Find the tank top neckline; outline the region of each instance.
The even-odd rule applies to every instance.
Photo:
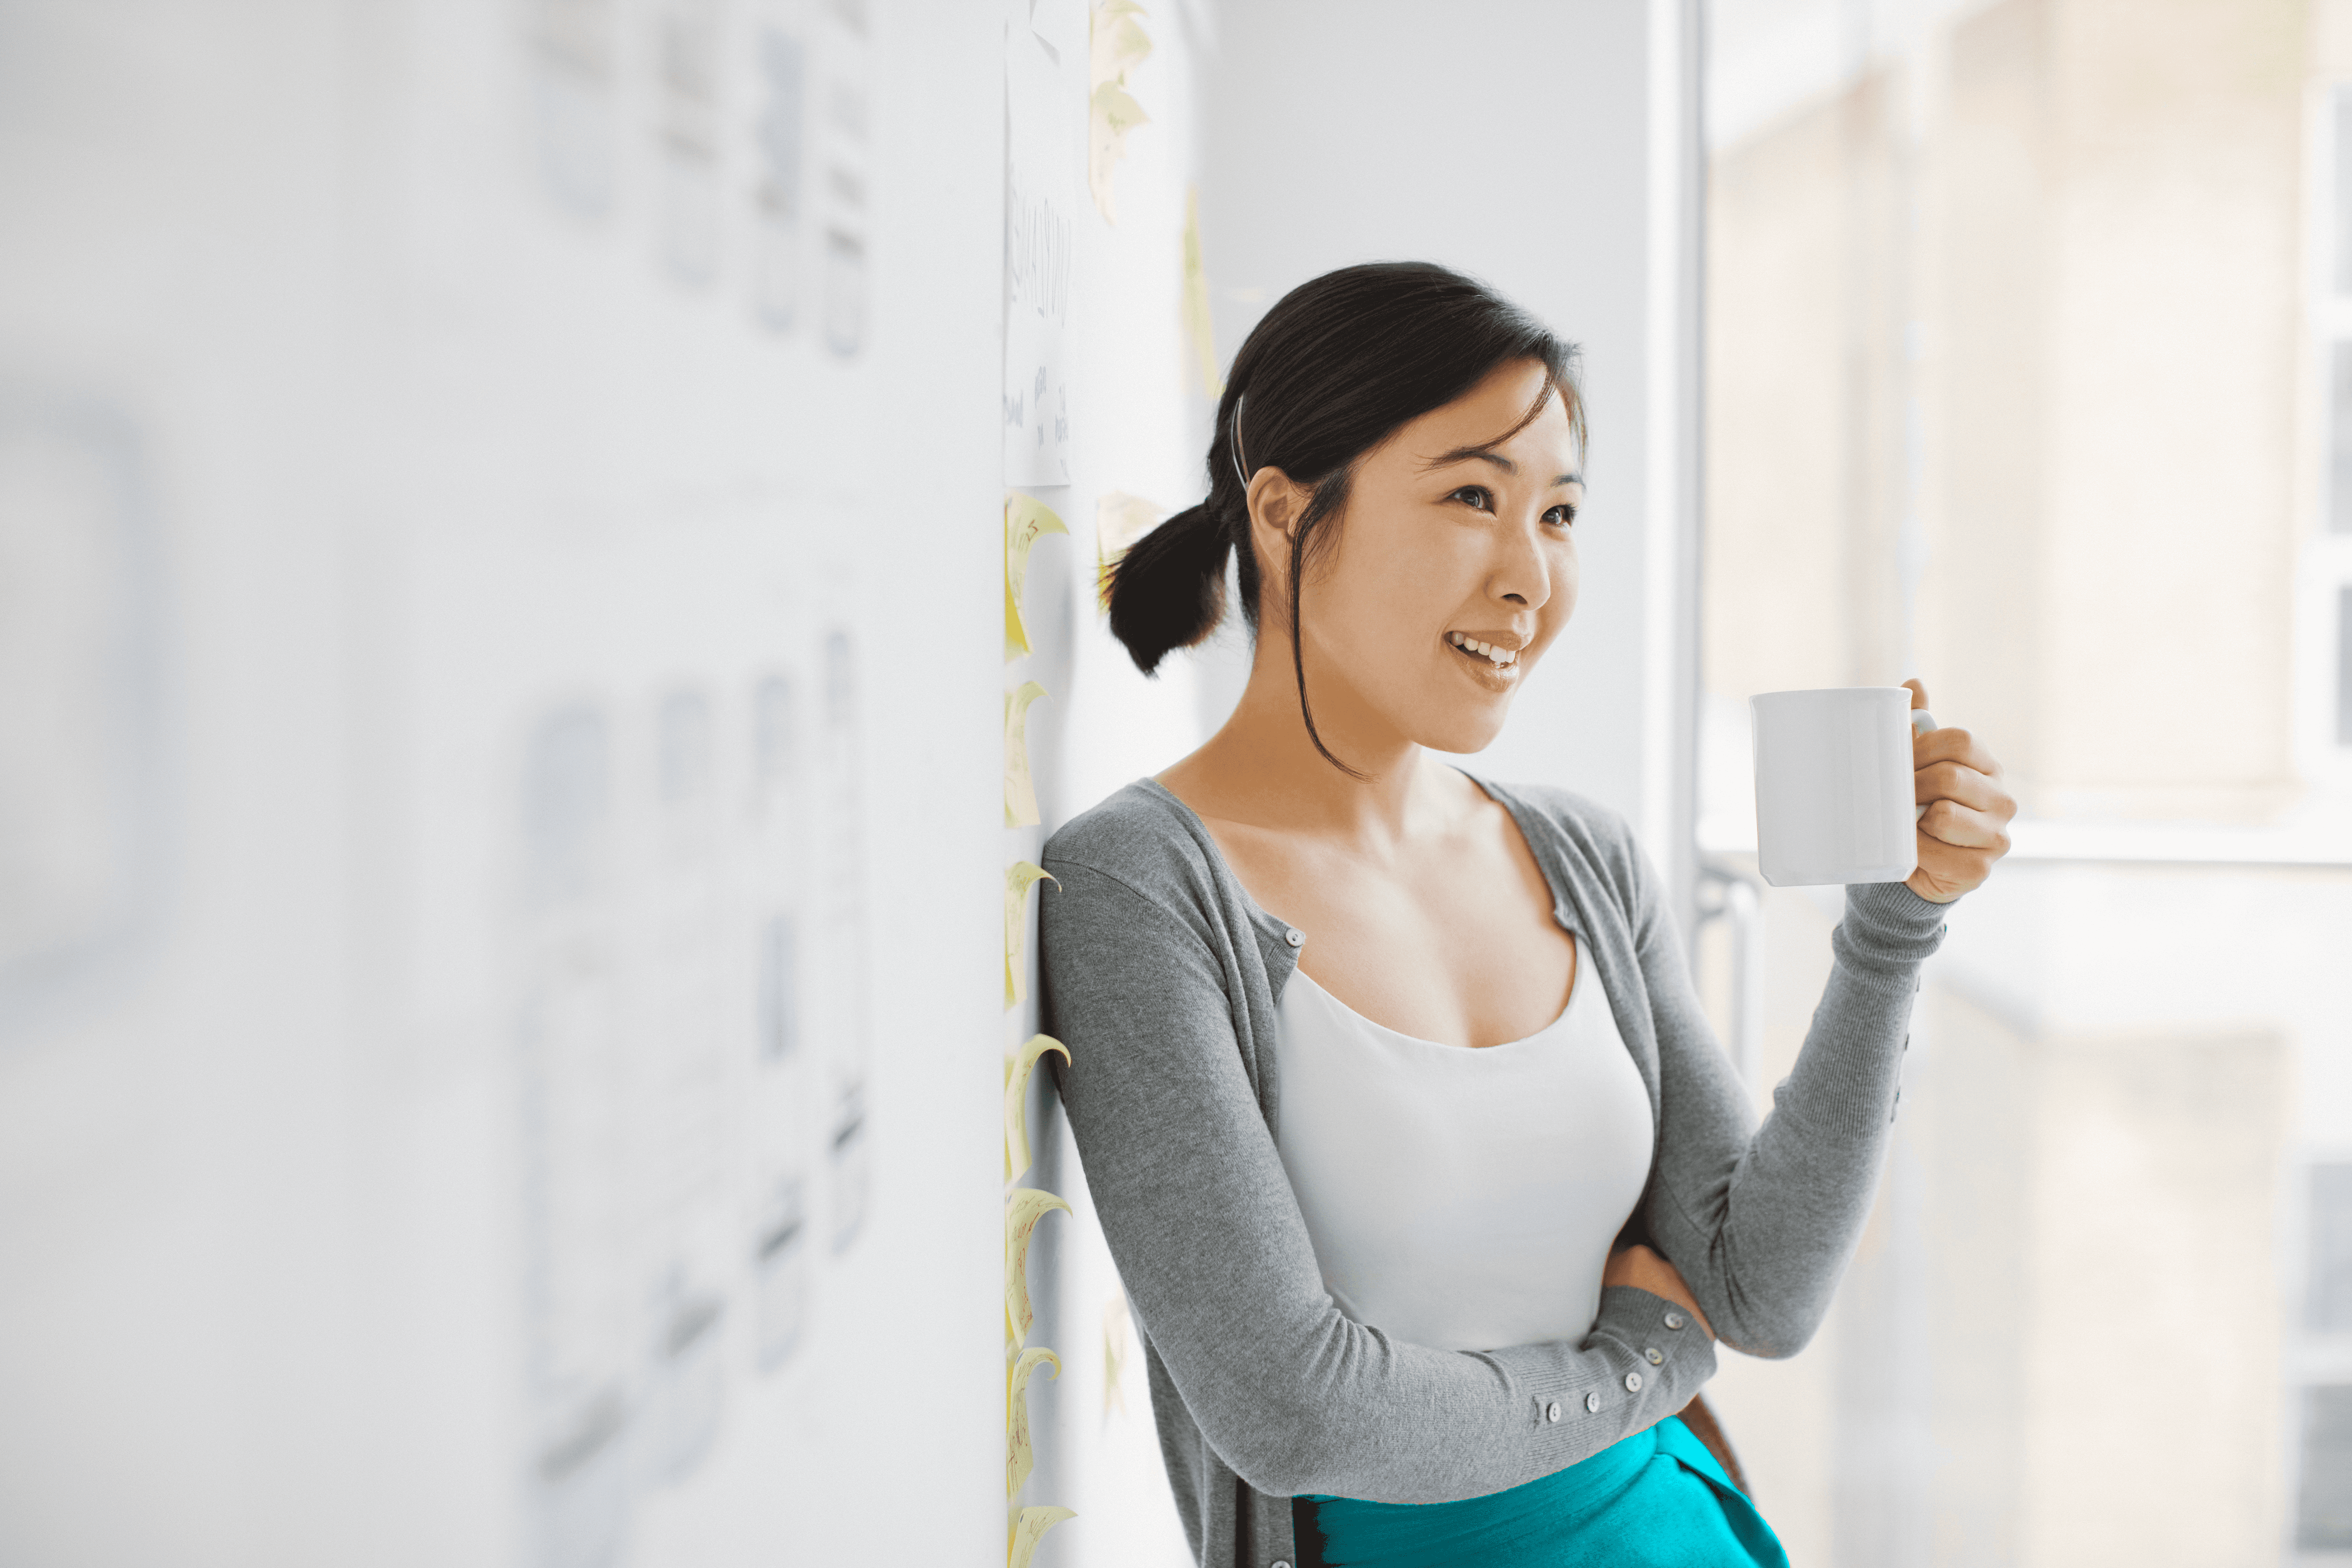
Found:
[[[1538,1046],[1566,1029],[1586,985],[1589,964],[1580,942],[1576,947],[1570,992],[1557,1017],[1530,1036],[1486,1047],[1456,1046],[1400,1032],[1362,1015],[1318,984],[1302,968],[1294,968],[1288,981],[1292,985],[1304,982],[1317,997],[1350,1026],[1371,1032],[1377,1038],[1447,1053],[1483,1056]]]

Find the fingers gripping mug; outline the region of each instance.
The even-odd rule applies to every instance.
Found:
[[[1916,824],[1923,811],[1914,802],[1912,736],[1934,724],[1928,714],[1908,710],[1911,692],[1901,687],[1863,687],[1771,692],[1751,700],[1759,861],[1763,879],[1776,887],[1903,880],[1916,868]]]

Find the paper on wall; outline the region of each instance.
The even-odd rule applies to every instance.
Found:
[[[1200,239],[1198,186],[1188,189],[1185,224],[1182,237],[1182,289],[1181,311],[1186,336],[1194,354],[1204,393],[1211,398],[1221,397],[1225,384],[1218,373],[1209,292]]]
[[[1005,764],[1004,774],[1005,826],[1038,825],[1041,820],[1030,763],[1025,731],[1025,717],[1031,703],[1047,694],[1038,682],[1027,681],[1014,690],[1005,693],[1004,723]]]
[[[1024,1345],[1034,1322],[1034,1312],[1027,1288],[1025,1274],[1027,1250],[1036,1226],[1045,1214],[1055,1210],[1070,1213],[1069,1204],[1055,1194],[1040,1189],[1019,1188],[1007,1196],[1005,1210],[1005,1302],[1008,1342],[1016,1348]]]
[[[1133,543],[1169,515],[1166,510],[1149,500],[1124,492],[1115,491],[1099,496],[1097,505],[1097,587],[1098,603],[1107,610],[1111,570]]]
[[[1024,1350],[1008,1372],[1006,1433],[1006,1494],[1009,1500],[1014,1497],[1034,1469],[1034,1450],[1026,1399],[1026,1385],[1038,1366],[1049,1363],[1056,1380],[1062,1366],[1054,1352],[1041,1347]]]
[[[1076,1517],[1075,1510],[1055,1507],[1031,1507],[1023,1509],[1010,1527],[1008,1549],[1008,1568],[1029,1568],[1038,1542],[1046,1531],[1063,1521]]]
[[[1056,880],[1034,863],[1020,861],[1007,868],[1005,885],[1005,1005],[1008,1009],[1025,999],[1025,903],[1027,891],[1038,879]]]
[[[1130,1310],[1123,1293],[1114,1291],[1106,1302],[1103,1320],[1105,1363],[1104,1413],[1107,1421],[1114,1407],[1122,1415],[1126,1415],[1123,1378],[1129,1353],[1131,1328]]]
[[[1133,0],[1097,0],[1089,15],[1088,179],[1093,200],[1107,222],[1116,222],[1111,175],[1114,165],[1125,153],[1125,138],[1134,127],[1149,122],[1149,117],[1127,89],[1127,73],[1150,53],[1153,46],[1138,20],[1147,13]]]
[[[1066,534],[1068,530],[1056,512],[1035,499],[1017,491],[1008,491],[1004,503],[1005,554],[1005,658],[1008,662],[1032,650],[1020,608],[1029,555],[1035,540],[1045,534]]]
[[[1069,482],[1070,407],[1066,350],[1073,294],[1074,234],[1073,174],[1084,132],[1083,88],[1077,62],[1064,60],[1029,28],[1008,26],[1005,36],[1006,128],[1003,460],[1005,483],[1054,486]]]
[[[1046,1051],[1059,1052],[1066,1063],[1071,1058],[1067,1048],[1053,1037],[1041,1034],[1034,1036],[1006,1060],[1003,1112],[1005,1165],[1004,1179],[1008,1182],[1029,1167],[1032,1157],[1026,1124],[1027,1085],[1035,1064]]]

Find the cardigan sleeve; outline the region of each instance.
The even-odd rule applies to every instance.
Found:
[[[1899,882],[1849,886],[1843,920],[1832,934],[1833,965],[1791,1074],[1774,1089],[1772,1109],[1758,1127],[1748,1096],[1704,1016],[1657,875],[1637,850],[1631,852],[1633,936],[1655,1026],[1660,1074],[1660,1144],[1644,1219],[1658,1248],[1677,1268],[1724,1342],[1753,1355],[1784,1358],[1800,1351],[1816,1331],[1860,1237],[1884,1163],[1920,965],[1940,944],[1946,910]]]
[[[1148,894],[1128,879],[1049,846],[1043,862],[1058,881],[1042,902],[1040,944],[1046,1026],[1071,1052],[1058,1076],[1062,1098],[1105,1236],[1139,1322],[1207,1443],[1251,1487],[1276,1497],[1310,1493],[1409,1502],[1447,1501],[1501,1490],[1556,1471],[1675,1414],[1713,1373],[1714,1351],[1703,1332],[1663,1299],[1624,1287],[1604,1289],[1597,1325],[1580,1343],[1551,1342],[1468,1353],[1412,1344],[1345,1317],[1324,1289],[1304,1222],[1240,1054],[1244,957],[1231,944],[1255,941],[1172,889]]]

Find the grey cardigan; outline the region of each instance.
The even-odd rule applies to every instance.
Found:
[[[1677,1412],[1715,1370],[1713,1346],[1662,1298],[1627,1287],[1604,1289],[1596,1326],[1586,1339],[1456,1352],[1406,1342],[1343,1316],[1327,1292],[1278,1152],[1277,1001],[1308,933],[1259,909],[1232,874],[1196,815],[1147,778],[1061,827],[1045,847],[1040,937],[1045,1026],[1071,1050],[1058,1084],[1097,1211],[1140,1330],[1162,1456],[1192,1548],[1202,1568],[1273,1568],[1295,1561],[1290,1498],[1307,1492],[1397,1501],[1452,1500],[1511,1489],[1569,1466]],[[1897,883],[1849,888],[1831,977],[1797,1062],[1759,1130],[1747,1094],[1704,1019],[1658,881],[1622,817],[1572,793],[1479,782],[1515,818],[1550,886],[1556,917],[1597,971],[1650,1098],[1655,1137],[1650,1180],[1635,1217],[1647,1240],[1676,1266],[1725,1343],[1759,1356],[1793,1354],[1815,1331],[1865,1220],[1886,1145],[1918,965],[1939,944],[1945,910]]]

